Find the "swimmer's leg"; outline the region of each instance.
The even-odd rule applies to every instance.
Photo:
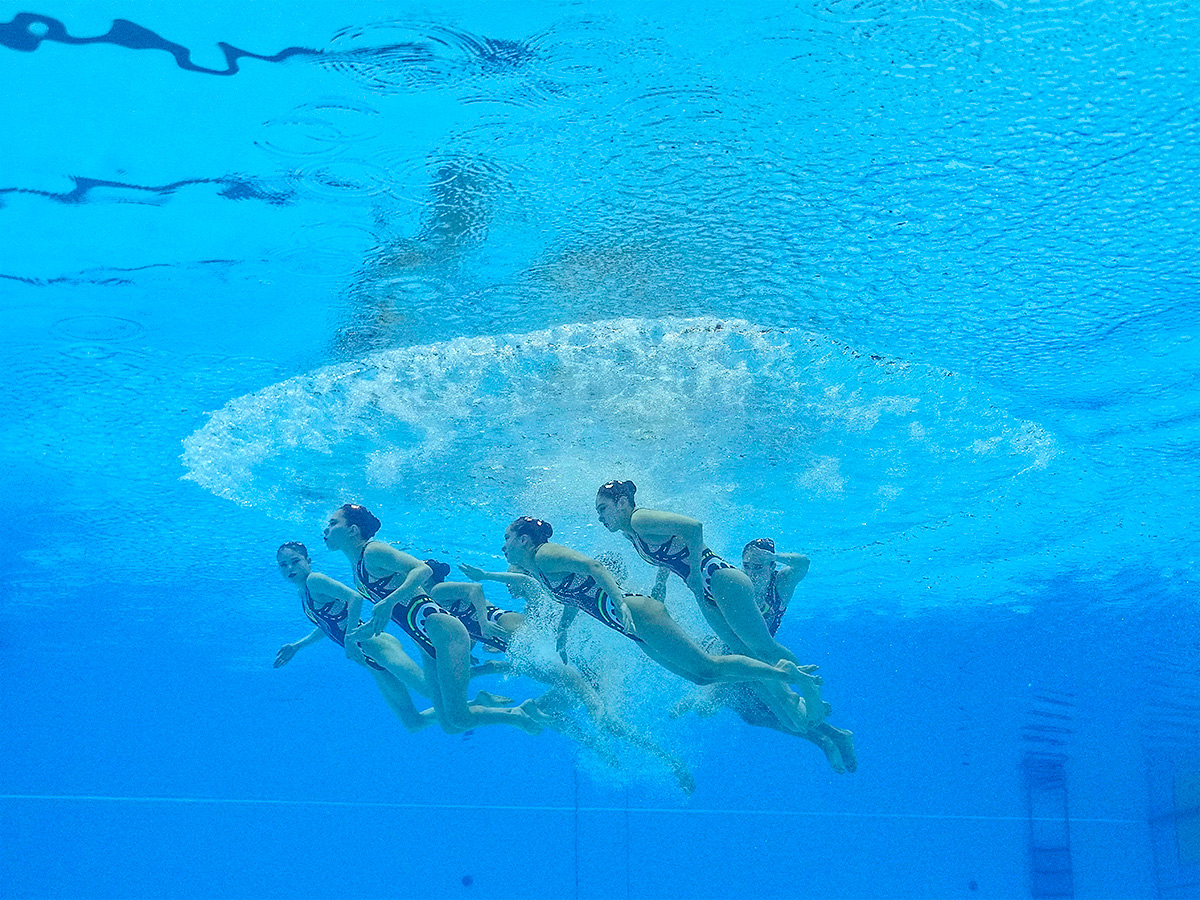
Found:
[[[839,729],[827,723],[823,723],[815,730],[829,739],[837,746],[839,753],[845,764],[845,770],[852,773],[857,771],[857,760],[856,751],[853,739],[853,732],[843,729]]]
[[[725,568],[712,573],[711,586],[713,599],[729,628],[753,656],[764,661],[786,659],[799,665],[799,659],[787,648],[776,640],[768,628],[754,599],[751,582],[745,573],[735,568]]]
[[[445,613],[435,613],[425,620],[426,632],[436,652],[436,659],[427,660],[426,679],[436,684],[434,703],[443,728],[450,732],[491,724],[508,724],[532,734],[538,734],[543,728],[532,716],[528,701],[515,708],[498,708],[469,705],[467,701],[467,687],[470,675],[470,637],[465,627],[458,619]]]
[[[569,696],[560,688],[556,687],[532,702],[536,708],[535,716],[540,723],[589,749],[609,766],[615,768],[620,767],[620,759],[599,736],[586,730],[567,714],[567,710],[575,704]]]
[[[605,713],[604,703],[599,693],[574,666],[553,659],[538,661],[518,666],[518,673],[554,687],[585,707],[593,722],[599,722]],[[545,704],[539,699],[539,707],[545,708]]]
[[[625,601],[632,614],[637,634],[644,641],[639,645],[646,654],[672,672],[700,685],[721,682],[752,681],[773,681],[783,683],[808,677],[793,664],[784,660],[773,666],[749,657],[737,655],[711,656],[699,647],[670,616],[662,602],[638,595],[626,595]]]
[[[425,696],[431,696],[429,686],[422,668],[406,653],[398,640],[390,634],[383,633],[377,636],[360,641],[359,644],[365,654],[377,662],[406,687]]]
[[[370,669],[384,699],[409,732],[414,733],[422,730],[437,721],[436,712],[432,709],[421,711],[417,710],[406,687],[397,679],[388,672]]]

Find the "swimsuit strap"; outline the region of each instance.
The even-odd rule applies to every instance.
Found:
[[[332,611],[338,604],[338,600],[332,600],[318,608],[305,584],[302,602],[306,616],[331,638],[338,639],[338,635],[344,636],[346,630],[345,625],[348,615],[348,606],[343,603],[339,612]]]
[[[373,542],[368,541],[363,547],[355,572],[356,586],[363,595],[374,602],[375,600],[382,599],[392,592],[387,588],[395,577],[395,573],[379,579],[372,579],[365,565],[365,549]]]

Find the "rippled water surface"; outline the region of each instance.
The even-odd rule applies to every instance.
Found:
[[[1200,882],[1159,808],[1197,761],[1196,485],[1200,476],[1199,13],[1190,2],[847,2],[665,6],[296,4],[287,9],[215,2],[0,11],[0,107],[12,138],[0,154],[1,490],[7,528],[0,554],[4,840],[21,851],[0,866],[12,896],[396,896],[645,896],[1028,896],[1039,885],[1030,854],[1030,758],[1066,761],[1076,896],[1187,896]],[[838,720],[859,735],[863,769],[836,777],[811,747],[734,719],[666,716],[686,689],[618,647],[593,647],[613,702],[693,764],[699,790],[684,800],[654,762],[630,753],[613,772],[559,737],[405,735],[330,647],[275,673],[270,658],[307,625],[272,569],[274,547],[293,538],[315,547],[326,510],[349,498],[380,510],[389,539],[419,554],[492,565],[511,517],[538,514],[580,550],[621,552],[638,587],[653,575],[594,521],[594,488],[611,477],[634,478],[647,502],[703,518],[710,543],[727,554],[764,533],[813,560],[779,636],[822,667]],[[399,834],[438,835],[425,855],[398,851],[365,875],[302,877],[294,850],[339,847]],[[700,636],[705,627],[677,584],[667,603]],[[538,866],[497,864],[537,844]],[[317,566],[345,579],[344,562],[321,550]],[[524,696],[534,688],[516,679],[491,686]],[[122,848],[151,847],[149,867]]]

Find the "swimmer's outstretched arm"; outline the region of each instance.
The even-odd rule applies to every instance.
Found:
[[[459,569],[469,578],[473,581],[493,581],[511,586],[520,590],[527,590],[531,587],[537,587],[537,582],[532,576],[518,572],[492,572],[483,570],[477,567],[466,564],[460,564]]]
[[[297,642],[286,644],[277,652],[273,667],[278,668],[288,663],[299,650],[318,642],[324,637],[323,632],[318,628]]]
[[[405,575],[403,582],[385,597],[376,603],[370,619],[361,627],[362,637],[373,637],[384,631],[395,606],[410,599],[422,587],[433,572],[428,565],[412,556],[389,545],[376,541],[367,546],[363,560],[369,572]]]

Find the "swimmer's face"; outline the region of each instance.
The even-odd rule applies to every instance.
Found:
[[[324,541],[327,547],[332,550],[340,550],[344,547],[352,544],[354,536],[358,531],[351,532],[352,527],[347,522],[343,511],[339,509],[330,515],[323,532]]]
[[[768,578],[775,569],[774,557],[756,548],[750,548],[743,553],[743,569],[752,581],[756,582]]]
[[[510,526],[504,531],[504,539],[502,547],[502,552],[506,560],[513,562],[522,556],[523,548],[523,537],[517,533],[514,527]]]
[[[312,572],[310,561],[297,551],[291,548],[285,548],[277,553],[277,563],[280,574],[286,580],[294,584],[303,583]]]
[[[615,501],[609,497],[598,494],[596,500],[596,510],[599,521],[611,533],[619,530],[628,523],[630,515],[628,502],[625,498]]]

